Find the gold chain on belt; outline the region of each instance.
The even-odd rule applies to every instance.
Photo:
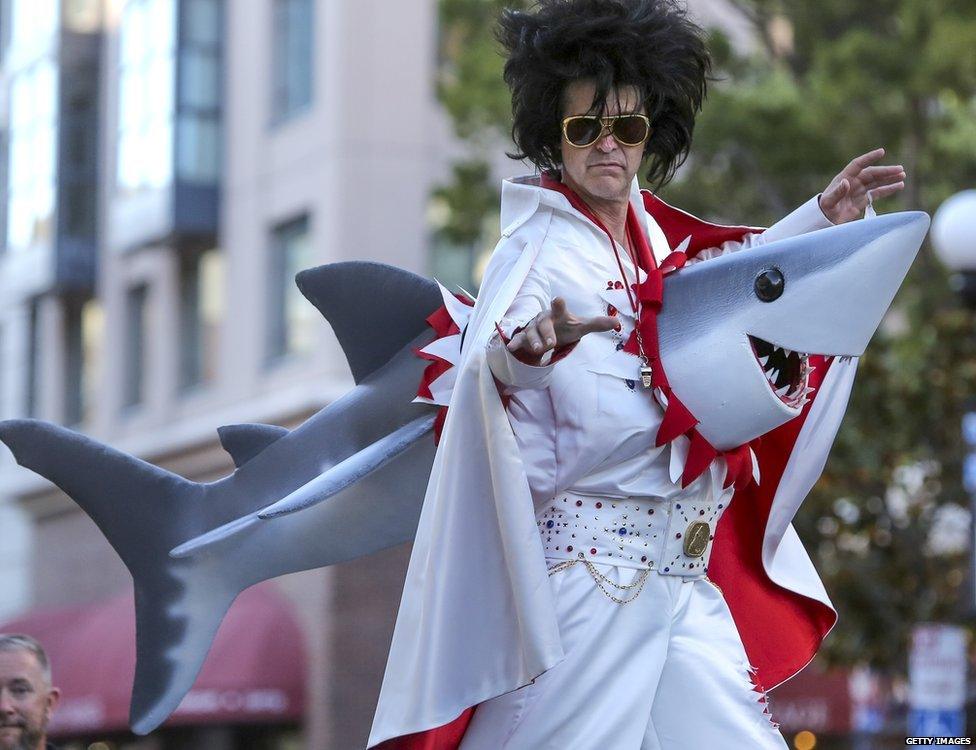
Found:
[[[626,585],[616,583],[605,576],[589,560],[577,560],[573,559],[560,562],[547,570],[550,577],[555,573],[566,569],[579,562],[584,563],[599,589],[611,600],[619,604],[625,604],[634,600],[641,593],[649,573],[650,569],[642,569],[636,580]],[[627,599],[618,598],[608,591],[605,584],[621,592],[636,588],[635,592]]]

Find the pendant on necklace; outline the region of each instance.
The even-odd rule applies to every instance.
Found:
[[[643,387],[650,388],[652,383],[652,369],[649,365],[645,364],[640,367],[640,375]]]

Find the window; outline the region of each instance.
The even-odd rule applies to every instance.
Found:
[[[312,92],[313,44],[313,12],[311,0],[274,0],[273,35],[272,55],[273,63],[272,120],[278,121],[286,119],[310,104]]]
[[[97,88],[92,84],[97,72],[94,67],[86,67],[85,71],[75,71],[66,84],[71,92],[63,98],[61,124],[61,162],[59,166],[59,178],[61,190],[59,208],[59,229],[68,237],[95,241],[97,209],[97,162],[98,144],[97,111]],[[81,72],[87,73],[87,78],[81,78]]]
[[[10,21],[9,33],[3,34],[9,44],[5,61],[12,69],[18,70],[43,57],[50,55],[61,24],[60,0],[4,0],[3,19]]]
[[[71,32],[81,34],[94,34],[99,33],[103,22],[103,5],[102,0],[71,0],[63,5],[63,22],[65,29]]]
[[[10,86],[10,113],[7,185],[7,216],[6,237],[8,248],[13,251],[20,250],[39,244],[50,244],[53,240],[53,222],[55,203],[55,170],[57,139],[57,105],[58,91],[57,68],[52,58],[43,58],[13,74]]]
[[[100,360],[102,331],[101,309],[96,300],[69,299],[65,300],[65,339],[66,369],[64,386],[65,390],[65,423],[70,425],[89,421],[92,415],[97,386],[97,368]]]
[[[29,302],[26,361],[27,365],[26,370],[27,380],[25,385],[26,395],[25,411],[28,417],[38,417],[38,394],[41,386],[38,381],[39,371],[38,367],[40,326],[39,301],[35,298]]]
[[[302,355],[312,350],[319,315],[314,306],[305,299],[298,289],[294,279],[297,272],[313,266],[309,237],[307,215],[273,229],[269,270],[267,349],[269,359],[274,360],[287,355]]]
[[[7,216],[9,196],[9,136],[7,131],[0,131],[0,255],[7,250]]]
[[[5,348],[6,344],[5,333],[3,324],[0,324],[0,420],[6,418],[7,414],[7,399],[6,386],[9,379],[9,359]]]
[[[84,357],[83,353],[81,311],[83,306],[75,300],[66,300],[64,308],[65,354],[65,375],[64,386],[65,390],[64,413],[65,424],[76,424],[82,420],[83,404],[82,374]]]
[[[146,351],[146,335],[148,326],[147,311],[148,286],[143,283],[130,289],[127,294],[126,307],[126,339],[125,361],[124,406],[132,407],[141,403],[143,398]]]
[[[0,64],[5,59],[7,50],[11,40],[11,20],[12,0],[0,0]]]
[[[177,106],[176,168],[178,177],[185,182],[211,184],[219,180],[222,147],[221,126],[221,109],[223,16],[221,0],[183,0],[181,14],[179,88]]]
[[[181,259],[180,281],[181,347],[180,378],[181,386],[185,388],[214,380],[218,366],[219,346],[219,331],[223,310],[223,259],[218,250],[212,249],[202,252],[186,252]]]
[[[125,193],[166,186],[172,181],[174,100],[175,94],[176,0],[127,0],[123,8],[120,23],[118,133],[118,146],[116,180],[118,191]]]

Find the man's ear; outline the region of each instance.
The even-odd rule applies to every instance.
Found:
[[[55,710],[60,700],[61,692],[59,688],[52,688],[48,691],[47,704],[46,708],[47,710],[48,718],[50,718],[51,713]]]

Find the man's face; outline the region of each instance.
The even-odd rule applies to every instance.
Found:
[[[562,181],[583,197],[605,201],[627,200],[631,184],[642,162],[644,145],[624,146],[608,133],[589,146],[581,148],[568,144],[564,136],[561,141],[562,163]],[[589,114],[596,90],[595,83],[586,79],[570,83],[565,90],[563,98],[564,110],[559,120],[571,116]],[[609,90],[605,112],[597,113],[605,117],[620,114],[645,114],[640,108],[639,90],[633,86],[620,86]]]
[[[34,654],[19,649],[8,651],[0,651],[0,750],[40,750],[44,746],[47,724],[58,700],[59,690],[48,687],[41,668]]]

